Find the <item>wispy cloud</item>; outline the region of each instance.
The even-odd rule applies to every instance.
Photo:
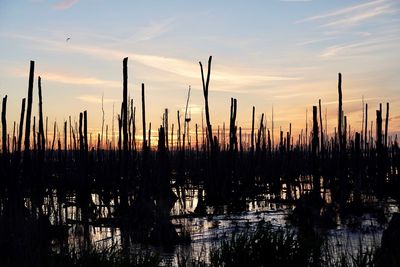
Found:
[[[352,99],[348,99],[341,101],[344,103],[359,103],[357,102],[361,103],[362,101],[362,99],[358,98],[354,98]],[[322,103],[325,105],[337,105],[338,103],[337,99],[336,101],[331,101]],[[376,97],[372,97],[370,98],[365,98],[364,101],[366,102],[380,99]]]
[[[99,79],[95,77],[88,77],[71,74],[62,73],[58,72],[50,72],[44,71],[39,74],[43,79],[43,81],[49,81],[66,84],[79,85],[98,86],[105,87],[120,88],[122,82],[109,80]],[[26,69],[9,69],[9,73],[18,77],[27,77]]]
[[[68,9],[78,2],[80,1],[78,0],[63,0],[57,3],[53,6],[56,9]]]
[[[279,0],[282,2],[310,2],[313,0]]]
[[[169,18],[164,20],[153,22],[148,25],[144,26],[138,30],[135,34],[136,38],[140,41],[146,41],[151,40],[162,35],[170,30],[172,25],[175,20],[174,18]]]
[[[55,51],[60,51],[63,53],[79,53],[99,59],[116,61],[126,57],[135,62],[154,69],[183,77],[189,79],[187,83],[194,79],[198,80],[200,76],[199,73],[199,66],[196,60],[189,61],[176,58],[153,55],[133,53],[116,49],[90,45],[75,44],[71,43],[66,46],[65,41],[44,40],[40,38],[11,34],[10,33],[9,37],[24,39],[40,44],[36,49],[43,49]],[[215,90],[226,91],[235,91],[235,89],[242,88],[257,84],[260,85],[270,82],[293,81],[301,80],[302,77],[286,74],[286,72],[272,71],[260,73],[260,71],[238,69],[234,67],[221,65],[213,65],[212,82],[219,85]],[[79,81],[93,84],[100,83],[101,80],[93,78],[87,78]],[[114,85],[113,81],[106,83],[110,86]]]
[[[326,48],[321,52],[320,57],[324,59],[327,59],[338,56],[351,56],[368,53],[376,49],[381,49],[394,46],[398,46],[398,42],[400,41],[400,37],[396,36],[382,36],[374,38],[356,42],[336,45],[330,46]]]
[[[324,37],[326,38],[322,38],[307,40],[299,43],[296,45],[303,46],[304,46],[312,44],[324,42],[329,41],[335,39],[334,37]]]
[[[347,7],[330,12],[319,15],[312,16],[298,21],[295,23],[300,23],[314,21],[322,21],[323,24],[320,26],[327,27],[331,27],[336,26],[338,27],[355,25],[367,20],[386,14],[396,13],[397,11],[393,5],[393,3],[386,0],[376,0],[368,2]]]
[[[343,26],[354,25],[366,20],[382,15],[387,14],[391,14],[396,12],[397,11],[390,6],[392,5],[385,5],[383,6],[379,6],[361,13],[356,14],[324,24],[325,25],[321,25],[325,27],[336,26]]]
[[[84,102],[90,103],[101,104],[102,102],[102,97],[97,95],[81,95],[76,97],[76,99],[77,99]],[[121,101],[119,99],[103,98],[103,103],[112,103]]]

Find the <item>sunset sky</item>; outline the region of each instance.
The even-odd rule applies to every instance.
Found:
[[[189,84],[193,88],[190,103],[192,120],[201,123],[201,114],[204,103],[202,91],[199,61],[206,65],[209,54],[213,56],[209,98],[210,102],[211,121],[215,125],[229,122],[230,97],[238,98],[238,124],[245,128],[250,127],[252,105],[256,106],[258,121],[262,112],[266,113],[268,129],[270,128],[272,105],[274,109],[275,126],[287,132],[290,121],[295,133],[305,126],[307,108],[310,120],[312,107],[322,100],[323,110],[327,109],[329,132],[333,131],[337,118],[337,72],[343,73],[344,110],[353,129],[360,130],[362,114],[362,95],[369,104],[369,118],[375,121],[375,111],[381,103],[391,102],[391,121],[389,127],[393,133],[400,131],[400,0],[353,1],[307,0],[231,1],[170,1],[42,0],[0,0],[0,96],[8,95],[8,128],[12,132],[12,121],[18,121],[22,98],[27,96],[29,61],[35,60],[34,114],[37,114],[37,75],[42,77],[44,112],[51,122],[56,120],[60,123],[70,115],[77,120],[81,111],[88,110],[89,129],[97,132],[101,127],[101,98],[104,93],[105,122],[111,127],[113,104],[117,115],[122,97],[122,59],[129,56],[129,93],[138,108],[137,119],[141,117],[140,84],[145,82],[147,116],[154,130],[160,124],[164,108],[170,109],[170,122],[176,124],[176,110],[184,108]]]

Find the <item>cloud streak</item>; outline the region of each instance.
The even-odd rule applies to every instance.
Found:
[[[324,59],[329,59],[338,56],[351,56],[368,53],[375,49],[381,49],[393,46],[398,46],[398,42],[400,39],[400,37],[392,36],[380,36],[382,37],[377,37],[373,39],[365,40],[357,42],[350,43],[330,46],[326,48],[321,52],[320,57]]]
[[[66,84],[79,85],[96,86],[116,88],[121,88],[121,81],[115,81],[109,80],[99,79],[95,77],[88,77],[69,74],[56,72],[49,72],[45,71],[40,73],[40,75],[44,81],[49,81]],[[27,77],[26,69],[12,69],[8,72],[18,77]]]
[[[65,0],[61,1],[57,3],[53,6],[56,9],[60,9],[62,10],[71,8],[72,6],[78,2],[80,1],[78,0]]]
[[[355,25],[367,20],[383,15],[397,13],[395,12],[399,11],[394,8],[392,3],[391,3],[386,0],[376,0],[368,2],[347,7],[326,13],[309,17],[297,21],[294,23],[300,23],[316,21],[322,21],[322,27],[342,27]]]
[[[161,71],[180,76],[184,78],[188,79],[188,83],[194,79],[198,80],[200,77],[198,64],[195,60],[189,61],[176,58],[144,54],[132,53],[111,48],[106,48],[98,46],[74,44],[70,43],[66,49],[65,42],[50,40],[44,40],[40,38],[11,34],[9,36],[20,39],[25,39],[40,45],[35,48],[62,52],[63,53],[79,53],[99,59],[116,61],[126,57],[133,61],[148,67]],[[214,65],[212,76],[212,82],[217,85],[221,85],[221,87],[216,87],[216,90],[225,91],[236,91],[234,89],[246,87],[253,85],[261,85],[272,82],[293,81],[297,81],[302,79],[302,77],[292,75],[282,74],[275,71],[268,74],[261,73],[253,74],[254,71],[239,70],[233,67],[220,65]],[[76,80],[83,84],[87,84],[96,85],[100,84],[103,80],[95,78],[83,78]],[[62,77],[53,75],[54,80],[63,81],[67,82],[69,80]],[[103,81],[108,87],[116,87],[115,83],[110,81]]]
[[[93,95],[80,95],[75,98],[81,101],[89,103],[100,104],[102,103],[102,99],[101,96]],[[120,102],[120,99],[103,98],[103,103],[109,103]]]

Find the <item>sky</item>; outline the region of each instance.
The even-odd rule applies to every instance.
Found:
[[[176,110],[184,111],[188,89],[191,85],[190,111],[192,120],[200,124],[204,105],[199,62],[206,66],[209,55],[213,57],[209,95],[211,124],[216,125],[229,124],[230,98],[235,97],[238,102],[237,124],[247,130],[251,125],[252,106],[256,106],[256,124],[264,112],[270,129],[273,107],[275,127],[287,131],[291,122],[295,134],[305,127],[306,120],[311,121],[312,107],[322,100],[323,116],[327,116],[329,132],[333,132],[337,122],[337,76],[340,71],[343,76],[343,107],[352,129],[360,131],[362,118],[362,96],[369,105],[369,119],[375,121],[375,111],[381,103],[391,102],[389,130],[393,133],[400,132],[400,0],[373,0],[369,1],[351,0],[322,0],[186,1],[180,0],[158,1],[52,0],[0,0],[0,97],[8,96],[7,113],[8,131],[12,131],[12,121],[18,121],[22,98],[27,96],[29,61],[35,60],[34,115],[37,115],[37,75],[42,77],[44,115],[60,124],[70,116],[77,121],[80,112],[88,110],[89,131],[100,131],[102,118],[100,98],[104,98],[105,122],[111,128],[114,108],[114,118],[119,111],[122,98],[122,59],[128,57],[129,93],[137,108],[137,119],[141,119],[140,86],[144,82],[146,93],[146,115],[156,133],[156,127],[162,123],[162,113],[166,107],[170,111],[170,123],[177,124]]]

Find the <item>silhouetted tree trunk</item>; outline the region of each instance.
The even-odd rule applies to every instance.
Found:
[[[212,151],[215,149],[214,146],[212,130],[210,119],[209,110],[208,95],[210,76],[211,66],[212,56],[210,56],[208,62],[208,68],[206,81],[204,78],[203,67],[201,62],[199,62],[201,70],[202,81],[203,87],[203,91],[205,102],[205,110],[207,127],[208,135],[208,140],[210,147]]]
[[[24,118],[25,110],[26,98],[23,98],[22,101],[21,112],[19,128],[18,141],[17,148],[18,146],[18,153],[22,152],[21,151],[21,148],[23,133]]]
[[[44,133],[43,114],[42,93],[41,82],[41,78],[39,75],[38,80],[38,84],[39,104],[39,139],[38,137],[39,151],[40,157],[42,158],[44,157],[45,145],[46,140],[45,139]]]
[[[314,192],[319,194],[320,190],[320,181],[318,171],[318,164],[317,155],[319,140],[318,134],[319,132],[318,128],[317,111],[317,106],[313,106],[313,130],[312,149],[313,169],[313,180]]]
[[[143,136],[143,150],[146,149],[147,146],[146,141],[146,124],[145,107],[145,92],[144,83],[142,83],[142,118]]]
[[[31,61],[30,64],[29,82],[28,89],[28,95],[27,114],[26,119],[25,136],[25,140],[24,144],[25,148],[24,155],[24,161],[26,161],[29,159],[30,143],[30,135],[31,115],[32,110],[33,92],[34,72],[34,61]]]
[[[128,131],[127,127],[128,117],[128,102],[127,97],[128,85],[128,81],[127,66],[128,58],[124,58],[123,63],[123,92],[122,115],[121,113],[122,118],[123,138],[123,149],[124,157],[126,158],[128,154]]]
[[[7,95],[3,98],[2,107],[1,119],[2,123],[2,151],[4,158],[7,158],[7,129],[6,114],[7,96]]]
[[[343,116],[342,101],[342,76],[340,72],[338,75],[338,97],[339,101],[338,112],[338,127],[339,145],[341,151],[343,149],[343,145],[342,128],[343,130],[342,121]]]
[[[385,138],[384,145],[386,149],[387,147],[388,135],[388,131],[389,115],[389,103],[386,103],[386,112],[385,127]]]
[[[319,114],[320,124],[320,128],[321,142],[320,140],[321,145],[320,149],[321,153],[321,158],[325,157],[324,156],[324,140],[323,127],[322,118],[322,114],[321,99],[319,99]]]

